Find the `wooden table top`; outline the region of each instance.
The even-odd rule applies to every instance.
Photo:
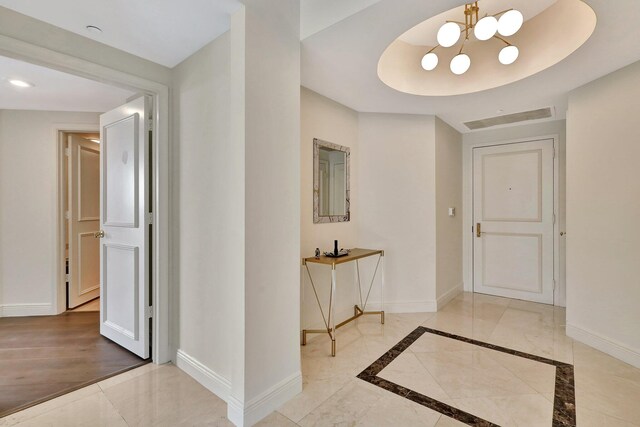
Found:
[[[313,257],[303,258],[303,265],[306,263],[313,263],[329,265],[333,266],[357,260],[363,258],[380,254],[380,255],[384,256],[384,251],[382,250],[365,249],[359,248],[353,248],[348,255],[336,258],[330,257],[323,255],[317,258]]]

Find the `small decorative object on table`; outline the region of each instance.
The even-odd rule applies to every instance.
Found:
[[[347,249],[342,249],[338,250],[338,240],[334,240],[334,250],[331,252],[324,252],[324,256],[335,258],[345,256],[349,254],[351,250]]]
[[[319,248],[316,248],[315,251],[315,258],[319,258],[321,254],[321,252]]]

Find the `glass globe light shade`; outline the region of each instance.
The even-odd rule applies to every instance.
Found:
[[[512,45],[504,47],[500,52],[498,58],[501,63],[505,65],[509,65],[516,61],[519,55],[519,49],[515,46]]]
[[[517,10],[510,10],[503,14],[498,21],[498,32],[503,36],[510,36],[516,33],[521,27],[523,23],[523,16],[521,12]]]
[[[452,22],[443,24],[438,31],[437,36],[437,40],[440,45],[444,47],[450,47],[454,45],[459,40],[461,32],[459,25]]]
[[[496,33],[498,29],[498,22],[496,18],[492,16],[486,16],[477,22],[474,28],[474,34],[477,39],[482,41],[487,40],[493,37]]]
[[[422,58],[421,65],[424,70],[429,71],[435,69],[438,64],[438,57],[435,53],[431,52],[429,53],[428,53]]]
[[[459,75],[463,74],[470,68],[471,61],[468,55],[464,54],[457,54],[451,61],[450,65],[450,69],[454,74]]]

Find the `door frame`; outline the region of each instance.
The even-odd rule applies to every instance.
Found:
[[[559,234],[561,218],[559,216],[559,155],[559,134],[552,134],[539,136],[489,142],[482,142],[466,144],[463,147],[463,263],[464,291],[474,292],[474,236],[473,229],[475,225],[473,221],[473,180],[474,176],[473,151],[476,148],[510,145],[548,139],[552,139],[555,152],[553,169],[554,173],[553,182],[554,196],[554,212],[556,220],[553,227],[554,251],[554,261],[553,272],[555,284],[554,295],[554,305],[564,306],[566,301],[565,286],[560,279],[560,261]]]
[[[153,171],[151,186],[154,197],[152,208],[153,220],[151,268],[153,303],[152,361],[158,365],[171,361],[174,353],[170,345],[169,298],[169,276],[170,272],[169,241],[170,237],[169,218],[169,150],[169,87],[161,83],[86,60],[6,36],[0,36],[0,54],[8,57],[86,78],[144,94],[151,95],[153,99],[153,126],[152,155],[151,159]],[[65,285],[63,265],[57,261],[51,276],[56,278],[52,283],[52,314],[58,314],[64,311],[65,302],[64,294],[59,292]],[[57,229],[53,251],[55,261],[63,258],[65,252],[59,253],[64,247],[64,229],[60,230],[61,218],[61,196],[57,194],[55,208],[52,213]],[[58,136],[61,129],[73,131],[90,128],[91,126],[77,125],[57,125],[52,132],[53,140],[58,144]],[[64,178],[64,172],[58,159],[55,182],[59,183]],[[59,194],[59,184],[55,186]]]

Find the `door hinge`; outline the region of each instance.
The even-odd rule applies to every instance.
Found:
[[[65,211],[65,219],[69,219],[71,218],[70,211]]]
[[[153,306],[148,306],[145,310],[146,317],[148,318],[152,318],[153,316]]]
[[[65,148],[64,151],[65,156],[68,156],[66,157],[70,156],[70,148]]]
[[[553,224],[556,224],[556,215],[554,212],[553,217]]]
[[[70,280],[70,274],[65,274],[65,282],[69,282]]]
[[[153,225],[153,213],[151,212],[149,213],[147,213],[147,224],[151,225],[152,223]]]
[[[154,119],[151,118],[147,119],[147,124],[148,128],[146,129],[151,130],[153,129],[153,120]]]

